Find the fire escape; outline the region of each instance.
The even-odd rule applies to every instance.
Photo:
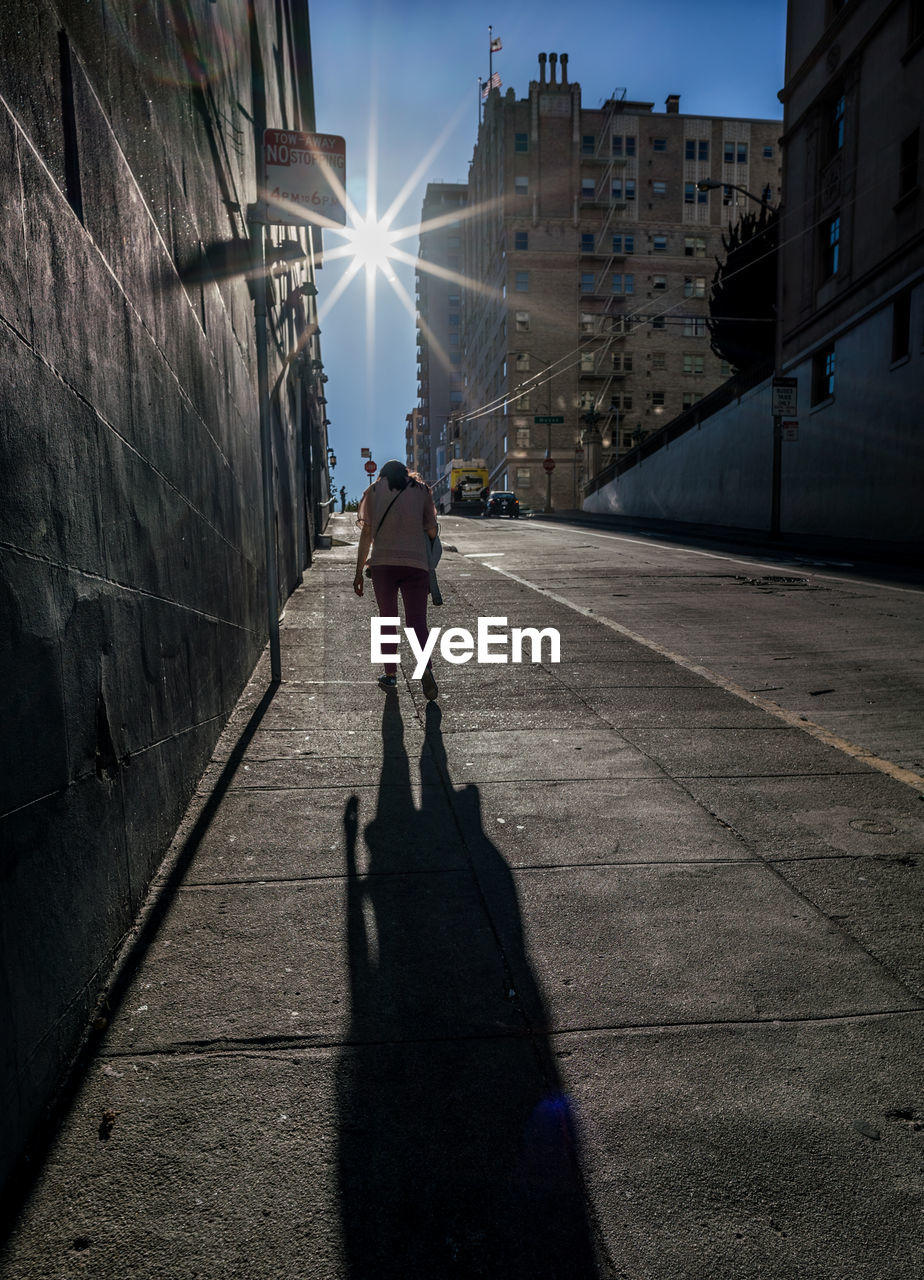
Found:
[[[620,179],[627,162],[624,154],[613,154],[612,130],[619,103],[626,97],[626,89],[615,90],[605,105],[592,153],[582,153],[582,165],[593,172],[593,190],[588,177],[582,179],[581,200],[582,218],[601,217],[594,231],[581,233],[579,324],[581,357],[579,384],[581,414],[591,414],[603,437],[612,436],[613,419],[618,420],[618,409],[612,402],[614,385],[622,381],[627,371],[622,350],[625,322],[624,307],[626,294],[614,287],[614,278],[626,255],[613,249],[614,231],[618,215],[627,205],[625,185]],[[616,452],[618,441],[613,439],[612,452]]]

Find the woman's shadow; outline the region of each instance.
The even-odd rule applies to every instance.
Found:
[[[369,863],[364,875],[359,865],[359,800],[351,796],[344,817],[347,870],[347,931],[352,1003],[349,1037],[338,1066],[340,1200],[347,1274],[354,1280],[439,1280],[448,1276],[482,1276],[497,1280],[582,1280],[603,1275],[588,1218],[574,1123],[544,1031],[545,1011],[524,950],[515,886],[508,865],[483,831],[477,786],[452,787],[436,703],[428,704],[426,742],[420,758],[421,806],[415,803],[398,697],[389,694],[383,711],[383,762],[375,816],[364,830]]]

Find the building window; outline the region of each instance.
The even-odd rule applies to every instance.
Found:
[[[515,291],[520,292],[529,292],[529,271],[517,271],[515,274]]]
[[[765,145],[763,148],[763,159],[772,159],[774,153],[772,145]]]
[[[623,200],[623,184],[621,179],[613,179],[611,186],[611,198],[618,202]]]
[[[667,152],[667,139],[663,137],[657,137],[652,139],[652,143],[653,151],[658,152]]]
[[[528,145],[528,133],[515,133],[515,152],[520,153],[527,153],[529,148]]]
[[[822,222],[822,273],[823,279],[828,279],[837,274],[839,266],[840,230],[840,218],[839,214]]]
[[[581,313],[581,331],[584,333],[590,333],[594,332],[594,316],[590,313]]]
[[[517,467],[517,487],[521,489],[525,489],[529,487],[531,482],[531,473],[529,468]]]
[[[685,316],[683,322],[683,337],[706,337],[706,324],[705,317],[693,316]]]
[[[582,373],[593,373],[595,366],[594,352],[581,352],[580,361],[580,369]]]
[[[448,317],[448,322],[450,327],[460,327],[460,315],[457,313],[450,313]]]
[[[631,411],[633,407],[633,400],[632,393],[625,392],[622,396],[622,408],[626,411]]]
[[[920,137],[920,128],[918,127],[902,141],[900,151],[899,186],[898,196],[900,200],[915,191],[918,186],[918,164]]]
[[[652,246],[654,252],[667,252],[668,243],[667,236],[658,234],[653,236]]]
[[[530,357],[528,352],[517,352],[515,359],[515,367],[517,371],[528,371],[530,367]]]
[[[652,403],[653,407],[663,407],[665,403],[665,392],[662,390],[652,391]]]
[[[682,370],[684,374],[691,374],[695,375],[704,373],[704,356],[700,354],[690,353],[684,353]]]
[[[581,148],[582,154],[589,155],[593,155],[595,151],[595,135],[583,135]]]
[[[530,449],[530,427],[518,427],[516,430],[516,444],[518,449]]]
[[[461,295],[457,294],[449,294],[447,298],[447,302],[450,307],[455,306],[461,306]]]
[[[832,111],[831,130],[832,152],[836,152],[843,147],[845,139],[845,96],[842,92],[836,99]]]
[[[662,351],[652,353],[652,370],[666,370],[666,353]]]
[[[891,361],[896,362],[910,355],[911,312],[911,291],[905,291],[897,297],[893,304],[892,317]]]
[[[684,252],[685,256],[698,257],[706,257],[706,242],[704,237],[686,237],[684,243]]]
[[[592,272],[583,272],[581,275],[581,294],[593,294],[595,285],[595,274]]]
[[[720,363],[720,375],[724,378],[728,378],[732,376],[732,367],[729,361],[723,360]]]
[[[528,311],[516,311],[515,316],[515,330],[518,332],[528,332],[530,329],[530,315]]]
[[[626,135],[625,140],[625,153],[627,157],[634,157],[636,154],[636,137],[633,135]]]
[[[516,397],[514,404],[515,410],[524,412],[530,410],[530,397],[528,391]]]
[[[514,247],[516,251],[524,251],[528,249],[528,231],[516,231],[514,235]]]
[[[685,150],[684,157],[686,161],[695,161],[696,157],[696,140],[691,138],[685,139]]]
[[[449,346],[458,346],[460,341],[460,337],[457,332],[453,332],[449,334]]]
[[[463,398],[461,391],[455,390],[457,391],[450,391],[449,396],[450,403],[461,403]]]
[[[594,249],[594,233],[581,233],[581,252],[584,254],[593,253]]]
[[[613,372],[620,373],[618,372],[628,373],[632,372],[633,366],[633,357],[631,353],[614,352],[612,355],[612,366]]]
[[[834,393],[836,361],[835,356],[835,347],[831,345],[821,350],[813,357],[812,380],[812,404],[816,405],[832,397]]]
[[[748,162],[748,144],[745,142],[738,142],[737,147],[737,163],[740,165],[746,165]]]
[[[636,183],[634,179],[627,179],[625,183],[625,196],[626,200],[634,200],[636,197]]]
[[[702,399],[702,394],[689,391],[684,391],[682,398],[682,408],[685,410],[690,408]]]
[[[652,190],[654,195],[661,196],[665,196],[667,193],[667,185],[665,181],[652,181]]]
[[[688,297],[704,298],[705,294],[706,282],[705,277],[685,277],[684,284],[684,297]]]
[[[664,314],[660,315],[653,316],[651,323],[653,329],[663,330],[666,329],[666,320]]]
[[[735,162],[735,143],[730,141],[725,141],[724,146],[723,160],[726,165],[733,165]]]
[[[614,235],[612,242],[612,252],[617,255],[634,253],[634,235]]]
[[[622,156],[624,153],[624,143],[623,136],[619,135],[613,135],[611,141],[612,156]]]
[[[584,177],[581,183],[581,197],[585,200],[594,200],[596,192],[595,180],[591,177]]]
[[[661,275],[657,275],[652,278],[652,286],[654,291],[665,291],[667,288],[667,277]]]
[[[586,391],[579,394],[579,409],[582,411],[589,411],[595,409],[595,397],[593,392]]]
[[[692,182],[686,182],[684,185],[684,203],[689,204],[694,204],[696,199],[696,184]]]
[[[529,188],[529,180],[527,175],[515,175],[514,183],[515,189],[515,193],[519,195],[527,195]]]

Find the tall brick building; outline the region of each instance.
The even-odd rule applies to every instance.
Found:
[[[779,121],[682,115],[677,94],[668,97],[663,113],[618,91],[598,109],[582,106],[580,84],[568,82],[568,56],[539,55],[539,76],[524,99],[494,89],[488,98],[470,170],[468,189],[469,216],[463,224],[462,393],[458,400],[461,454],[487,458],[494,486],[515,488],[526,506],[541,506],[547,493],[543,459],[548,449],[555,463],[551,498],[556,507],[580,506],[584,480],[611,456],[622,452],[721,383],[731,371],[712,353],[705,322],[716,257],[724,257],[722,235],[751,202],[732,187],[779,199]],[[562,424],[536,424],[535,417],[561,417]],[[600,417],[589,430],[584,415],[592,410]],[[705,178],[720,186],[698,190]]]

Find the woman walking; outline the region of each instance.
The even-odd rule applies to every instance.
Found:
[[[427,606],[430,578],[426,538],[433,542],[438,532],[436,513],[429,487],[398,460],[390,460],[380,469],[379,477],[364,493],[359,505],[357,522],[361,529],[353,588],[358,597],[364,594],[364,567],[369,556],[370,575],[379,612],[382,617],[398,617],[398,592],[403,600],[406,625],[414,631],[421,647],[428,637]],[[397,664],[385,663],[385,672],[377,681],[384,690],[397,688]],[[436,699],[438,690],[429,662],[422,678],[422,688],[427,700]]]

